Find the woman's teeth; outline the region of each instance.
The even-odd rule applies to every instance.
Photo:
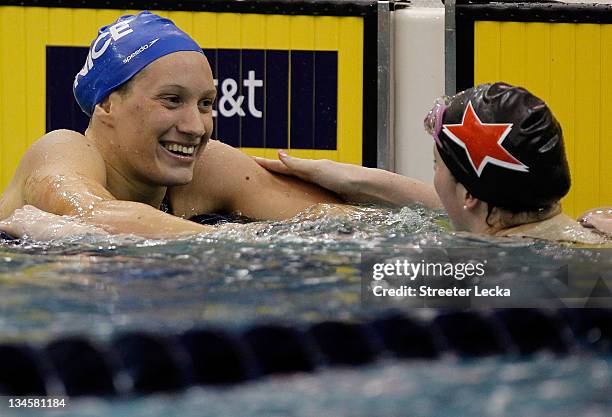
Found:
[[[166,143],[162,143],[162,146],[168,150],[175,153],[178,153],[186,155],[190,155],[194,154],[195,146],[185,146],[177,144]]]

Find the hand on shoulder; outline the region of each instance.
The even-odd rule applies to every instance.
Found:
[[[193,181],[187,185],[169,188],[168,194],[172,201],[173,208],[176,215],[189,217],[198,214],[216,212],[236,213],[253,219],[268,220],[286,219],[317,203],[331,203],[340,201],[336,196],[315,185],[265,170],[250,157],[238,149],[218,141],[211,140],[194,167]]]
[[[275,160],[258,157],[254,157],[254,160],[261,166],[269,171],[284,175],[293,176],[310,183],[313,183],[336,193],[346,200],[349,200],[351,194],[355,192],[353,183],[350,180],[353,167],[358,169],[358,167],[348,164],[333,161],[326,159],[304,159],[291,156],[279,149],[278,153],[279,159]]]
[[[316,160],[292,157],[283,151],[279,151],[279,160],[274,160],[262,158],[254,158],[257,163],[268,170],[277,173],[296,177],[318,185],[339,195],[345,202],[358,203],[376,203],[395,206],[401,206],[419,203],[432,208],[441,208],[441,203],[432,185],[385,170],[365,167],[347,163],[343,163],[324,159]]]

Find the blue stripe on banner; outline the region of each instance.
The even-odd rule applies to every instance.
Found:
[[[217,49],[217,63],[219,84],[217,88],[218,94],[217,109],[218,107],[217,124],[217,130],[218,138],[229,145],[237,147],[240,145],[240,118],[239,114],[240,108],[239,98],[241,94],[239,82],[240,78],[240,50],[234,49]]]
[[[313,92],[314,84],[314,51],[291,51],[291,126],[290,143],[292,149],[314,149],[313,127],[314,115],[313,116],[314,96]]]
[[[335,51],[316,51],[315,54],[314,76],[315,80],[314,133],[314,148],[321,150],[337,150],[337,102],[338,80],[338,53]]]
[[[84,133],[89,123],[89,117],[81,110],[73,96],[73,85],[74,77],[81,69],[85,61],[88,51],[87,47],[72,47],[46,46],[46,132],[61,129],[70,129]]]
[[[291,116],[291,147],[297,149],[311,149],[332,150],[337,149],[338,71],[338,51],[315,51],[204,49],[215,79],[219,80],[217,88],[217,100],[213,108],[218,111],[213,136],[233,146],[260,148],[289,148],[289,120]],[[88,117],[81,111],[72,95],[73,76],[82,68],[88,48],[47,46],[46,89],[46,131],[64,128],[84,132],[89,122]],[[291,114],[289,114],[289,101],[291,105]]]
[[[211,67],[214,81],[217,80],[218,69],[217,68],[217,49],[203,49],[203,51],[208,60],[209,64]],[[215,139],[218,137],[217,128],[217,119],[214,122],[214,128],[212,138]],[[213,111],[217,111],[217,107],[218,97],[213,106]]]
[[[241,80],[242,88],[242,94],[244,98],[242,106],[245,115],[242,119],[241,136],[241,147],[264,148],[264,120],[263,116],[264,106],[264,74],[265,58],[263,50],[242,50],[242,76]]]
[[[289,93],[288,89],[289,85],[289,51],[269,50],[266,53],[266,79],[265,84],[266,98],[265,125],[265,147],[273,149],[288,149],[288,113]]]

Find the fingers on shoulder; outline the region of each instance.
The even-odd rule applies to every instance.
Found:
[[[325,173],[331,167],[331,161],[326,159],[304,159],[291,157],[282,161],[293,174],[299,176],[300,178],[312,181]]]
[[[253,159],[261,166],[266,169],[277,173],[286,174],[290,174],[290,170],[282,161],[264,158],[254,157]]]

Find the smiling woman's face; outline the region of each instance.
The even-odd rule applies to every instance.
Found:
[[[135,180],[146,184],[170,186],[186,184],[192,180],[195,161],[205,148],[213,129],[212,106],[216,94],[211,69],[206,58],[201,53],[190,51],[182,51],[173,53],[160,58],[149,65],[131,81],[126,92],[115,92],[111,94],[109,118],[114,134],[110,143],[116,167],[129,180]]]

